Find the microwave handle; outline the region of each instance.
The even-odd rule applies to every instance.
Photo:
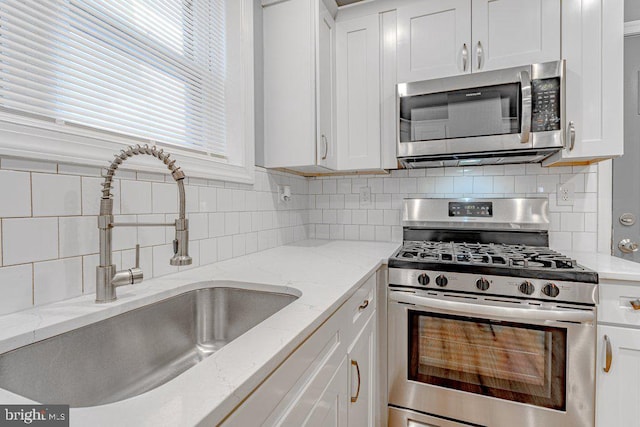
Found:
[[[521,85],[522,108],[521,125],[521,143],[528,143],[530,138],[532,109],[532,102],[531,79],[528,71],[521,71],[519,74]]]
[[[509,307],[445,300],[416,295],[405,291],[392,291],[389,295],[390,300],[407,304],[412,304],[418,307],[444,310],[448,311],[461,313],[465,315],[476,315],[493,316],[523,320],[562,321],[578,322],[583,323],[588,322],[592,322],[596,319],[593,311],[587,310],[572,309],[558,310],[535,308],[525,308]]]

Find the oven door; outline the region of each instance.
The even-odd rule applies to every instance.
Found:
[[[513,426],[532,427],[554,425],[587,427],[594,425],[595,385],[595,308],[501,298],[412,290],[390,290],[389,298],[389,405],[484,426]]]

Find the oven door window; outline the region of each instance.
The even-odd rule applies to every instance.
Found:
[[[521,130],[521,95],[520,83],[505,84],[457,91],[400,97],[400,142],[428,141],[445,139],[512,134],[518,134]]]
[[[565,410],[567,343],[567,330],[563,328],[542,326],[421,312],[409,310],[408,379],[413,381],[559,410]]]

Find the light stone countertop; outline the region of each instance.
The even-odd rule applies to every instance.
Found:
[[[631,261],[612,256],[608,254],[589,252],[582,252],[576,251],[563,254],[576,260],[581,265],[594,271],[598,272],[599,280],[600,284],[606,284],[607,280],[630,281],[640,282],[640,263],[636,263]]]
[[[71,426],[165,426],[205,424],[214,425],[222,419],[255,388],[306,338],[355,292],[368,276],[380,267],[400,244],[394,243],[308,240],[146,281],[134,286],[118,288],[118,302],[102,305],[94,304],[92,294],[0,317],[0,353],[37,341],[203,286],[202,282],[231,281],[233,286],[293,293],[300,295],[298,299],[197,365],[165,384],[144,394],[118,402],[97,407],[72,409],[70,415]],[[22,397],[0,389],[0,403],[32,403]]]

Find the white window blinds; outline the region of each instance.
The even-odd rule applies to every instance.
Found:
[[[225,156],[225,0],[0,0],[0,105],[4,110],[21,114],[27,114],[162,143],[177,145],[221,156]]]

